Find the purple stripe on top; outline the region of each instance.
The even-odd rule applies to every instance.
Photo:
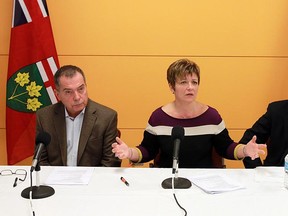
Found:
[[[154,127],[157,126],[169,126],[174,127],[172,126],[178,125],[184,127],[194,127],[206,125],[217,125],[221,123],[222,119],[220,115],[217,110],[211,107],[207,107],[209,108],[202,114],[201,115],[194,118],[182,119],[175,118],[169,115],[163,111],[161,107],[158,107],[152,114],[149,120],[149,124]]]

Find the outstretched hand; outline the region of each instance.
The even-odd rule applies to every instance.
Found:
[[[116,143],[115,141],[112,145],[112,152],[115,153],[115,157],[119,157],[117,158],[122,159],[128,158],[130,153],[129,151],[129,147],[118,137],[116,137]]]
[[[264,152],[263,148],[266,148],[266,144],[257,144],[256,141],[257,138],[255,134],[252,138],[247,144],[244,148],[245,148],[244,151],[245,156],[249,156],[253,160],[259,157],[259,154],[265,154],[265,150]]]

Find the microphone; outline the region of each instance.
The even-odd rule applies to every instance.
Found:
[[[178,166],[178,158],[179,154],[180,144],[184,137],[184,128],[179,126],[176,126],[172,128],[172,134],[171,134],[173,142],[174,142],[173,155],[173,159],[172,174],[175,174],[176,171]]]
[[[41,155],[43,148],[49,144],[51,140],[51,137],[49,133],[43,131],[38,134],[36,138],[36,148],[33,159],[32,164],[30,171],[30,178],[31,186],[26,188],[21,192],[21,196],[24,198],[29,199],[39,199],[48,197],[54,194],[55,190],[51,187],[46,185],[39,185],[40,180],[39,179],[40,175],[39,174],[40,168],[39,163],[38,163],[41,158]],[[36,186],[32,186],[32,173],[35,169],[36,173]]]
[[[41,157],[41,155],[43,148],[49,144],[51,140],[51,135],[46,132],[43,131],[38,134],[36,138],[36,143],[37,147],[33,158],[31,169],[30,171],[33,172],[35,169]]]
[[[185,178],[178,177],[178,161],[180,145],[181,141],[185,138],[184,137],[185,132],[183,127],[179,126],[176,126],[172,128],[171,137],[173,141],[174,145],[173,150],[173,157],[172,174],[174,174],[174,177],[165,179],[161,184],[164,189],[169,189],[173,188],[180,189],[186,189],[191,187],[192,186],[191,181]],[[174,183],[172,186],[172,182]],[[177,173],[177,178],[176,176]]]

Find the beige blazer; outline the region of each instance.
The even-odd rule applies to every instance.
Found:
[[[116,158],[112,152],[112,143],[114,142],[117,135],[117,112],[107,107],[93,101],[89,99],[85,112],[80,136],[79,141],[77,163],[78,166],[121,166],[121,161],[117,158]],[[36,135],[41,131],[45,131],[51,135],[51,142],[43,149],[40,161],[40,165],[65,166],[67,165],[67,147],[66,126],[64,105],[60,102],[43,108],[37,111],[36,116],[37,121],[36,126]]]

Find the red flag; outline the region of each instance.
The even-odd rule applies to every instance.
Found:
[[[8,164],[12,165],[34,154],[36,117],[35,112],[40,108],[57,102],[53,89],[55,88],[53,80],[53,76],[59,67],[58,59],[52,31],[46,0],[14,0],[12,26],[11,31],[10,46],[7,81],[6,114],[6,127],[7,149]]]

